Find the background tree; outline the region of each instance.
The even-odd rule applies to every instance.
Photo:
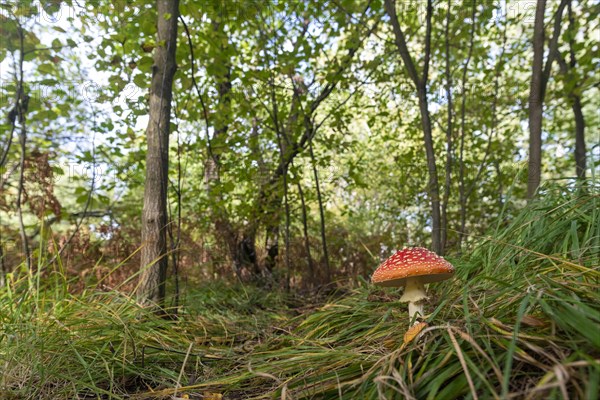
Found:
[[[546,7],[546,0],[539,0],[536,7],[533,40],[533,57],[529,103],[529,128],[530,132],[529,147],[529,163],[527,195],[529,199],[533,198],[540,184],[542,165],[542,125],[545,93],[555,56],[562,25],[562,15],[568,0],[562,0],[553,19],[553,33],[550,40],[547,58],[544,64],[545,40],[545,24],[544,20]]]
[[[176,51],[179,0],[157,0],[157,39],[154,51],[154,61],[149,101],[149,120],[147,130],[146,176],[144,188],[144,204],[142,212],[142,228],[141,271],[138,296],[141,301],[164,305],[165,285],[168,263],[167,250],[167,196],[169,165],[169,135],[171,131],[171,109],[173,77],[176,69],[175,53]]]
[[[431,204],[432,236],[432,250],[438,254],[443,254],[442,232],[440,205],[440,194],[430,114],[428,96],[428,85],[431,50],[431,44],[433,9],[433,0],[428,0],[426,6],[423,66],[420,75],[417,70],[413,58],[409,52],[404,33],[400,25],[396,12],[396,3],[392,0],[385,0],[386,11],[390,18],[395,38],[395,42],[407,72],[416,89],[419,105],[424,142],[427,158],[428,180],[428,192]]]
[[[585,119],[583,109],[581,92],[584,90],[587,79],[589,75],[585,72],[580,80],[576,71],[580,67],[577,62],[576,45],[577,27],[574,13],[572,7],[572,1],[568,1],[568,28],[565,33],[567,45],[566,55],[563,55],[562,50],[556,49],[556,59],[564,80],[565,91],[572,110],[575,124],[574,131],[575,135],[575,148],[574,152],[575,160],[575,175],[580,179],[585,179],[586,175],[586,158]]]

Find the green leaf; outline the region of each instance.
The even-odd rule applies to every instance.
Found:
[[[151,69],[154,62],[152,58],[148,56],[144,56],[138,60],[137,63],[137,68],[142,72],[147,73],[151,72]]]
[[[86,203],[88,199],[88,193],[84,193],[76,198],[76,203],[82,205]]]
[[[133,79],[133,81],[138,87],[143,88],[147,88],[149,85],[148,80],[146,74],[137,74]]]
[[[54,64],[50,63],[43,63],[45,64],[41,64],[38,66],[38,70],[40,73],[47,74],[52,74],[56,72],[56,70]]]
[[[100,202],[101,203],[105,205],[109,205],[110,203],[110,198],[108,196],[100,194],[98,194],[97,197]]]
[[[39,82],[40,85],[49,86],[54,86],[59,83],[58,82],[56,79],[48,78],[47,79],[43,79],[40,81]]]

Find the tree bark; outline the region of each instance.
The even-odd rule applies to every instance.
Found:
[[[464,154],[465,134],[466,110],[466,85],[468,69],[473,53],[475,33],[476,1],[473,1],[471,5],[472,7],[472,12],[471,16],[472,22],[470,33],[469,48],[467,58],[464,64],[462,76],[462,95],[461,110],[460,125],[459,156],[459,192],[460,214],[459,243],[458,248],[462,253],[462,247],[466,233],[466,225],[467,203],[465,176]]]
[[[410,78],[413,82],[417,91],[425,149],[426,150],[427,166],[429,178],[427,191],[430,197],[431,205],[432,233],[432,250],[438,254],[443,254],[443,246],[441,238],[441,219],[439,186],[437,169],[436,165],[431,123],[427,97],[427,86],[429,65],[429,61],[431,53],[431,37],[433,8],[431,0],[427,2],[425,49],[424,61],[422,77],[420,77],[408,49],[404,34],[400,26],[396,12],[394,0],[385,0],[385,9],[390,18],[395,37],[395,42],[408,74]]]
[[[147,140],[146,171],[142,224],[141,274],[137,294],[139,302],[164,306],[166,273],[168,265],[167,250],[167,212],[168,158],[173,75],[176,69],[175,57],[179,0],[157,0],[158,19],[157,24],[157,46],[154,51],[154,61],[149,104],[149,120],[146,132]]]
[[[533,40],[533,54],[532,75],[530,84],[529,107],[529,129],[530,133],[529,146],[528,179],[527,194],[528,200],[533,198],[539,186],[541,179],[541,143],[543,108],[543,74],[544,40],[545,36],[544,27],[544,17],[546,5],[546,0],[538,0],[535,16]]]
[[[314,264],[311,253],[310,242],[309,237],[308,226],[307,209],[303,190],[300,181],[297,182],[297,187],[301,204],[302,225],[304,238],[304,242],[307,260],[308,270],[308,280],[310,286],[314,285],[315,281],[315,269]]]
[[[553,61],[556,55],[562,24],[562,14],[569,0],[561,0],[554,18],[553,34],[549,44],[548,58],[544,67],[545,32],[544,19],[546,0],[538,0],[534,22],[532,75],[530,87],[529,108],[529,127],[530,133],[527,196],[529,200],[533,198],[541,182],[542,135],[543,105],[547,83],[550,76]]]
[[[579,86],[577,85],[568,90],[567,95],[569,101],[574,115],[575,127],[575,153],[576,175],[578,179],[585,179],[586,175],[586,155],[585,132],[585,120],[582,109],[581,97],[578,93]],[[573,65],[567,64],[562,55],[557,54],[557,60],[561,70],[561,73],[568,79],[569,73],[573,67]]]
[[[585,131],[585,121],[582,109],[581,96],[576,89],[580,86],[578,85],[571,90],[570,97],[572,101],[571,106],[574,114],[575,124],[575,153],[576,173],[577,179],[584,180],[586,177],[586,154]],[[574,43],[576,30],[575,21],[572,11],[572,1],[569,1],[568,6],[569,27],[570,33],[568,44],[569,48],[570,60],[567,68],[567,72],[577,67],[577,61],[575,53],[575,45]]]
[[[445,250],[447,243],[448,224],[447,217],[447,209],[451,192],[451,182],[453,158],[452,156],[453,146],[452,140],[453,128],[453,110],[452,87],[452,75],[450,69],[450,33],[449,35],[451,0],[448,1],[446,13],[445,36],[445,75],[446,79],[447,113],[446,144],[445,178],[443,199],[441,207],[441,247]]]
[[[314,177],[317,196],[319,207],[320,223],[321,239],[323,251],[323,255],[325,264],[325,274],[326,284],[330,284],[332,280],[332,274],[329,259],[327,243],[326,239],[325,220],[324,208],[323,205],[317,168],[313,150],[312,141],[309,144],[309,149],[312,165],[313,173]]]
[[[585,131],[585,121],[582,109],[581,98],[578,94],[572,94],[572,108],[575,120],[575,153],[576,173],[577,179],[584,180],[586,177],[586,154]]]

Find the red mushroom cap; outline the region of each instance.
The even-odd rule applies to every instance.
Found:
[[[454,267],[446,260],[442,257],[427,249],[419,247],[405,248],[397,252],[380,265],[373,274],[371,279],[373,283],[380,286],[395,287],[404,286],[406,279],[409,278],[418,277],[422,283],[427,283],[440,281],[448,279],[454,274]]]

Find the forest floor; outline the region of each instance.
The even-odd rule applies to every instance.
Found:
[[[456,278],[432,285],[426,307],[428,324],[417,337],[404,337],[409,323],[405,303],[399,302],[399,289],[378,289],[365,280],[351,288],[343,288],[327,296],[304,296],[245,285],[216,282],[184,291],[177,319],[161,318],[139,307],[133,299],[118,291],[100,291],[92,287],[76,295],[69,294],[69,283],[59,270],[44,277],[25,273],[12,276],[8,285],[0,290],[0,399],[248,399],[252,398],[379,399],[445,399],[468,398],[597,399],[600,386],[600,195],[562,192],[533,203],[511,221],[502,223],[487,237],[477,239],[462,257],[448,258],[457,268]]]

